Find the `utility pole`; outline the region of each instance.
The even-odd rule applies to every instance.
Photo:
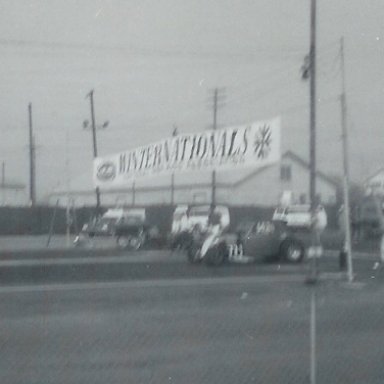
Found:
[[[95,119],[94,102],[94,90],[92,90],[85,96],[90,98],[91,120],[92,137],[93,145],[93,155],[94,159],[98,156],[97,143],[96,131],[98,127],[97,128]],[[96,215],[100,215],[100,191],[99,187],[95,187],[96,199]],[[84,128],[88,128],[89,123],[87,122],[89,121],[84,121],[83,126]],[[108,125],[108,121],[107,121],[100,127],[105,129]]]
[[[171,177],[171,205],[175,204],[174,203],[174,199],[175,185],[175,174],[176,173],[172,172]],[[176,137],[178,134],[178,129],[176,125],[173,126],[172,137]]]
[[[312,223],[314,224],[316,219],[316,130],[316,0],[311,0],[310,11],[310,42],[309,63],[310,97],[310,137],[309,141],[310,161],[310,179],[309,183],[310,203],[310,207]],[[311,254],[310,263],[310,275],[306,281],[312,285],[311,291],[310,320],[310,384],[316,384],[317,376],[316,341],[316,291],[314,286],[317,282],[318,277],[317,258],[321,254],[317,251],[321,250],[320,243],[320,235],[316,228],[312,224],[311,235],[311,246],[309,250]]]
[[[215,88],[214,92],[213,101],[213,130],[217,130],[217,123],[218,93],[218,88]],[[215,207],[216,203],[216,170],[212,170],[211,193],[211,203],[213,208]]]
[[[345,237],[344,250],[347,256],[347,270],[348,282],[353,282],[353,276],[352,254],[351,239],[350,216],[349,189],[349,167],[348,144],[347,121],[347,107],[346,103],[345,80],[344,46],[344,39],[341,38],[340,46],[341,68],[342,91],[340,99],[341,105],[342,140],[343,148],[343,183],[344,205],[345,233]]]
[[[309,79],[309,97],[310,101],[309,132],[309,148],[310,170],[309,185],[310,211],[312,222],[311,245],[308,250],[308,254],[310,261],[310,266],[309,275],[307,278],[307,282],[313,284],[317,282],[318,267],[317,266],[317,259],[321,254],[320,232],[315,228],[316,224],[316,210],[318,202],[316,200],[316,0],[311,0],[310,11],[310,46],[309,55],[304,58],[304,63],[302,67],[302,79],[306,80]]]
[[[1,182],[3,189],[5,185],[5,161],[3,161],[2,164]]]
[[[224,88],[215,88],[213,91],[213,128],[214,132],[217,128],[217,113],[219,106],[219,101],[222,101],[224,95],[219,93],[224,93]],[[211,185],[211,205],[213,208],[216,204],[216,187],[217,189],[216,180],[216,170],[212,170]]]
[[[136,185],[134,180],[132,183],[132,204],[133,208],[135,206],[136,198]]]
[[[316,203],[315,198],[316,200],[316,0],[311,0],[311,12],[310,35],[310,106],[310,189],[310,194],[311,212],[314,213]]]
[[[2,188],[2,205],[5,205],[6,200],[5,187],[5,161],[3,161],[2,164],[1,184]]]
[[[36,195],[35,172],[35,145],[33,133],[32,118],[32,105],[30,102],[28,106],[29,126],[29,151],[30,173],[30,203],[32,207],[35,206],[36,202]]]
[[[307,276],[307,283],[313,284],[317,282],[318,273],[317,258],[321,256],[322,251],[320,233],[316,227],[317,215],[316,209],[318,204],[316,193],[316,0],[310,0],[310,47],[309,54],[304,58],[304,62],[301,68],[302,72],[302,79],[305,80],[309,79],[310,118],[309,125],[309,149],[310,169],[309,186],[310,208],[311,219],[313,224],[311,234],[311,245],[308,250],[308,256],[310,260],[310,265],[309,276]]]

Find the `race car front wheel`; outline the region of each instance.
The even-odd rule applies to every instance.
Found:
[[[304,249],[303,245],[299,242],[294,240],[286,240],[281,244],[280,251],[280,257],[285,260],[291,263],[300,263],[302,260],[304,256]]]

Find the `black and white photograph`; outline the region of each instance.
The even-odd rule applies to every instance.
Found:
[[[375,0],[0,0],[0,384],[301,384],[380,384],[384,382],[384,150],[384,1]]]

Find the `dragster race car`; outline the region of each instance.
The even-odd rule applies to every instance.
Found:
[[[188,241],[184,248],[189,262],[194,263],[204,262],[208,265],[220,265],[227,261],[231,262],[246,263],[259,261],[263,262],[277,260],[282,260],[291,263],[300,263],[303,259],[310,244],[311,240],[311,230],[307,228],[295,228],[289,227],[284,221],[263,221],[261,222],[246,222],[241,224],[234,233],[226,233],[221,231],[219,226],[213,226],[204,234],[198,234],[192,233]]]

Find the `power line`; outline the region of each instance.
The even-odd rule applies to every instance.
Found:
[[[278,47],[274,48],[268,47],[262,47],[248,51],[218,51],[208,47],[207,50],[185,49],[184,47],[176,49],[167,49],[135,47],[129,47],[125,45],[106,45],[86,43],[62,42],[24,40],[6,39],[0,39],[0,46],[6,47],[27,48],[40,48],[52,50],[70,50],[83,52],[84,50],[101,51],[115,51],[127,53],[135,55],[146,56],[169,56],[190,57],[213,58],[218,57],[237,58],[241,57],[248,58],[260,58],[260,54],[292,54],[296,55],[302,52],[302,48],[296,47],[297,48]]]

